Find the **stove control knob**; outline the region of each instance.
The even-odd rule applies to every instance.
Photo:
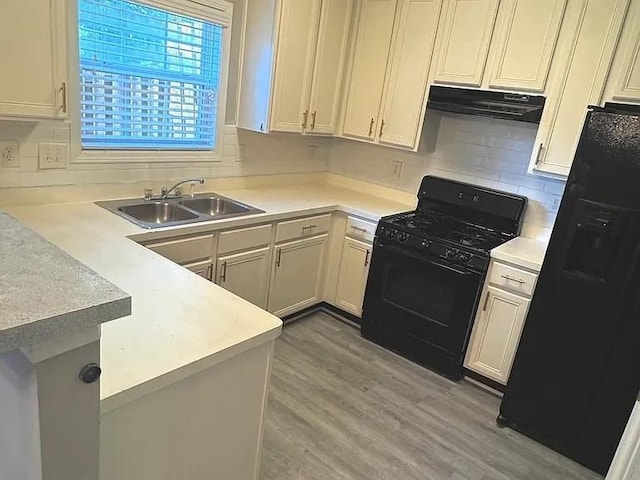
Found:
[[[421,247],[424,249],[429,249],[432,243],[427,240],[423,240],[421,243]]]
[[[408,241],[409,237],[409,236],[407,233],[403,232],[399,232],[397,235],[397,239],[399,243],[405,243]]]
[[[464,263],[468,263],[471,259],[471,255],[467,253],[460,253],[458,257],[460,261]]]
[[[384,232],[384,236],[388,239],[393,239],[396,235],[397,232],[394,230],[386,230],[385,228]]]
[[[445,254],[446,258],[452,259],[456,257],[458,252],[454,249],[451,249],[449,248],[445,250]]]

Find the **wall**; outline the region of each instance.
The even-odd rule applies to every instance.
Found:
[[[442,114],[434,153],[429,153],[423,144],[417,153],[407,152],[341,139],[334,139],[329,166],[330,172],[375,183],[415,194],[423,175],[431,174],[524,195],[530,200],[525,219],[525,235],[533,237],[545,237],[550,233],[564,186],[564,182],[526,174],[537,131],[536,126],[518,122],[452,114]],[[393,173],[393,160],[402,161],[402,167],[399,177]]]

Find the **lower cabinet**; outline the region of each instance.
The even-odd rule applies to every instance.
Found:
[[[477,317],[473,340],[468,352],[467,367],[472,370],[500,383],[506,384],[508,379],[526,317],[530,302],[528,299],[491,286],[486,289],[481,312]]]
[[[345,238],[337,285],[336,298],[336,306],[341,309],[358,317],[362,316],[362,307],[370,262],[372,246],[367,243],[352,239],[347,237]]]
[[[328,233],[318,236],[276,245],[274,259],[272,263],[271,281],[269,291],[268,310],[277,316],[282,317],[321,302],[321,291],[326,248]]]
[[[263,309],[267,309],[267,303],[271,250],[270,246],[259,249],[218,257],[215,282],[227,290]]]
[[[203,261],[199,262],[183,265],[184,267],[202,277],[208,280],[212,281],[212,272],[213,264],[209,261]]]
[[[539,273],[497,261],[492,261],[487,277],[487,283],[482,294],[465,359],[465,367],[483,376],[506,386],[516,353]]]

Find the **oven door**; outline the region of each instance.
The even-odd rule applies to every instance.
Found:
[[[485,274],[466,270],[447,264],[438,258],[431,258],[406,252],[395,246],[376,241],[373,252],[372,261],[364,303],[363,322],[377,322],[400,333],[412,335],[452,354],[462,354],[466,344],[472,320]]]

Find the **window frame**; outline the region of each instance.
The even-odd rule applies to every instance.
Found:
[[[104,164],[177,163],[210,162],[221,162],[222,158],[227,97],[231,42],[231,31],[233,4],[224,0],[132,0],[134,2],[215,23],[223,27],[222,38],[222,56],[220,85],[218,99],[216,134],[216,145],[214,150],[120,149],[82,149],[81,122],[78,14],[77,0],[71,2],[68,18],[69,46],[68,64],[69,94],[68,98],[70,130],[70,163],[79,164]]]

